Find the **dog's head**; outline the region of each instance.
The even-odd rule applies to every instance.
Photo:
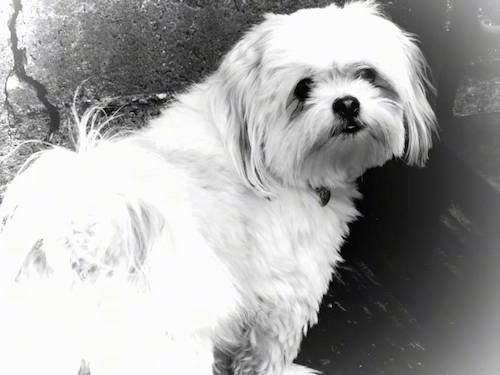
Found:
[[[218,91],[216,105],[224,108],[226,122],[219,125],[229,151],[240,173],[251,186],[264,193],[272,192],[274,186],[332,186],[356,179],[369,167],[381,165],[391,158],[404,156],[408,163],[421,165],[425,162],[431,146],[435,117],[426,97],[426,90],[430,85],[426,77],[426,63],[413,38],[381,15],[375,3],[369,1],[349,3],[343,7],[332,5],[325,8],[304,9],[289,15],[267,15],[265,21],[248,32],[226,56],[214,76]]]

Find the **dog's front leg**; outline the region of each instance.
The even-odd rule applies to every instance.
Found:
[[[234,375],[280,375],[287,372],[292,366],[296,373],[299,366],[291,365],[297,354],[305,327],[308,323],[307,317],[303,314],[295,313],[274,307],[275,308],[262,310],[257,313],[246,328],[242,331],[240,345],[233,351],[232,360],[232,371]]]

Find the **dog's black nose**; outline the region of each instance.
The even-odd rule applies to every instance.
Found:
[[[358,116],[360,111],[360,103],[358,99],[352,96],[345,96],[335,100],[333,104],[333,111],[340,116],[346,118],[354,118]]]

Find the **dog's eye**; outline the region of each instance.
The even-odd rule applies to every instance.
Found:
[[[357,78],[365,80],[372,83],[376,80],[377,76],[377,72],[372,68],[363,68],[358,71],[356,76]]]
[[[304,78],[298,82],[295,88],[294,93],[295,97],[300,101],[304,101],[309,98],[310,92],[312,88],[313,84],[313,83],[312,79],[308,78]]]

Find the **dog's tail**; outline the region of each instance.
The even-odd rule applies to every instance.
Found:
[[[125,305],[134,309],[133,299],[141,300],[139,292],[133,298],[130,285],[149,282],[143,277],[146,254],[160,241],[164,221],[154,202],[158,195],[151,196],[134,181],[145,177],[140,162],[160,163],[153,155],[135,150],[126,151],[121,143],[102,138],[98,129],[106,122],[97,122],[102,109],[93,106],[77,121],[74,150],[58,147],[38,152],[30,157],[7,188],[0,209],[0,342],[2,349],[0,372],[12,374],[47,373],[58,375],[76,375],[81,361],[91,358],[92,374],[96,373],[96,359],[104,347],[99,341],[106,341],[115,353],[126,349],[117,349],[116,335],[127,336],[139,322],[129,322],[131,326],[122,332],[110,332],[112,326],[126,328],[126,324],[113,324],[122,318],[118,315]],[[134,159],[130,154],[140,155],[141,160]],[[126,293],[130,297],[128,302],[123,298]],[[104,309],[98,307],[103,303],[107,304]],[[97,349],[92,355],[92,346]]]
[[[173,373],[210,373],[212,351],[210,334],[221,319],[235,309],[236,294],[226,267],[219,261],[198,232],[187,197],[189,178],[183,170],[171,165],[144,139],[139,136],[104,138],[99,135],[96,119],[99,108],[90,108],[78,122],[75,151],[56,147],[33,156],[7,189],[0,210],[0,342],[2,349],[1,373],[15,374],[46,373],[57,375],[76,374],[81,360],[89,360],[92,374]],[[193,361],[193,351],[199,351],[200,361]],[[185,372],[186,366],[194,370]],[[197,371],[200,366],[207,371]]]
[[[117,169],[141,169],[136,160],[123,157],[128,154],[119,149],[119,143],[101,137],[101,130],[111,119],[101,120],[102,107],[92,107],[77,119],[73,138],[75,151],[56,146],[34,154],[27,160],[6,190],[0,210],[0,280],[22,278],[24,274],[35,271],[35,274],[54,273],[60,262],[55,259],[65,255],[80,273],[89,273],[88,267],[115,272],[119,262],[128,270],[138,271],[145,252],[152,246],[147,240],[156,237],[152,232],[162,227],[161,216],[155,210],[152,203],[145,200],[139,201],[127,184],[126,178],[137,177],[132,173],[120,173]],[[150,159],[155,159],[151,154]]]

